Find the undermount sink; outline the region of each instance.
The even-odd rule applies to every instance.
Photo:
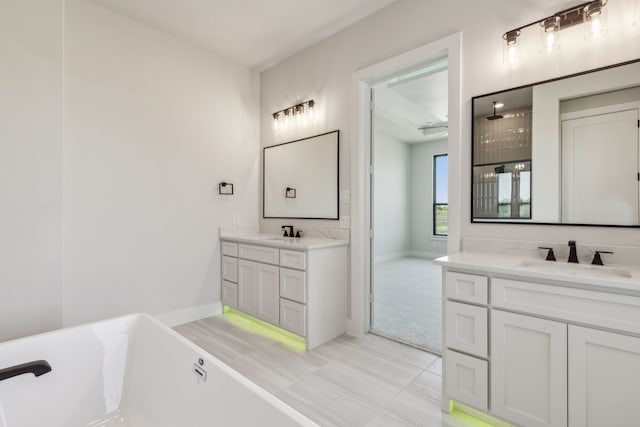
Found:
[[[520,267],[530,268],[541,272],[556,273],[575,276],[603,278],[632,278],[631,272],[626,269],[618,267],[612,267],[587,264],[578,264],[562,262],[544,261],[537,261],[525,260],[520,263]]]

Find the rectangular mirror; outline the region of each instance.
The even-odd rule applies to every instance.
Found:
[[[640,59],[630,62],[472,98],[472,222],[514,222],[556,224],[621,226],[640,226]]]
[[[339,130],[299,140],[263,148],[263,218],[329,219],[334,220],[339,219],[338,207],[339,201],[338,191],[339,177]]]

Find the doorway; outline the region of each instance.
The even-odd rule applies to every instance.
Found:
[[[448,171],[448,59],[441,57],[405,71],[371,86],[371,159],[370,190],[372,235],[370,240],[371,314],[370,324],[372,332],[440,355],[442,347],[441,268],[433,263],[433,259],[447,254]]]
[[[561,123],[562,201],[562,223],[576,223],[580,224],[601,223],[619,225],[640,224],[640,152],[639,147],[640,109],[635,105],[614,105],[598,110],[586,110],[563,115]]]

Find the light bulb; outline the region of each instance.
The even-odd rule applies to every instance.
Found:
[[[518,42],[517,44],[517,39],[520,34],[520,30],[514,30],[504,34],[503,38],[506,42],[503,46],[503,62],[506,64],[513,65],[520,62],[520,50]]]
[[[607,33],[607,9],[605,6],[608,2],[605,0],[601,0],[585,7],[585,14],[588,22],[585,26],[585,39],[597,39]]]
[[[541,30],[541,45],[540,49],[542,53],[552,53],[559,48],[559,40],[560,18],[556,16],[548,18],[540,22]]]
[[[315,117],[315,102],[312,100],[311,100],[307,102],[307,111],[309,120],[313,120]]]

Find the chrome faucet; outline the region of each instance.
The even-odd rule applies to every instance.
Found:
[[[284,225],[280,228],[284,230],[285,230],[283,236],[286,237],[294,237],[294,227],[291,225]],[[287,229],[289,229],[289,233],[287,233]]]
[[[570,252],[568,260],[569,263],[579,263],[577,256],[576,240],[570,240],[568,243],[570,250]]]

